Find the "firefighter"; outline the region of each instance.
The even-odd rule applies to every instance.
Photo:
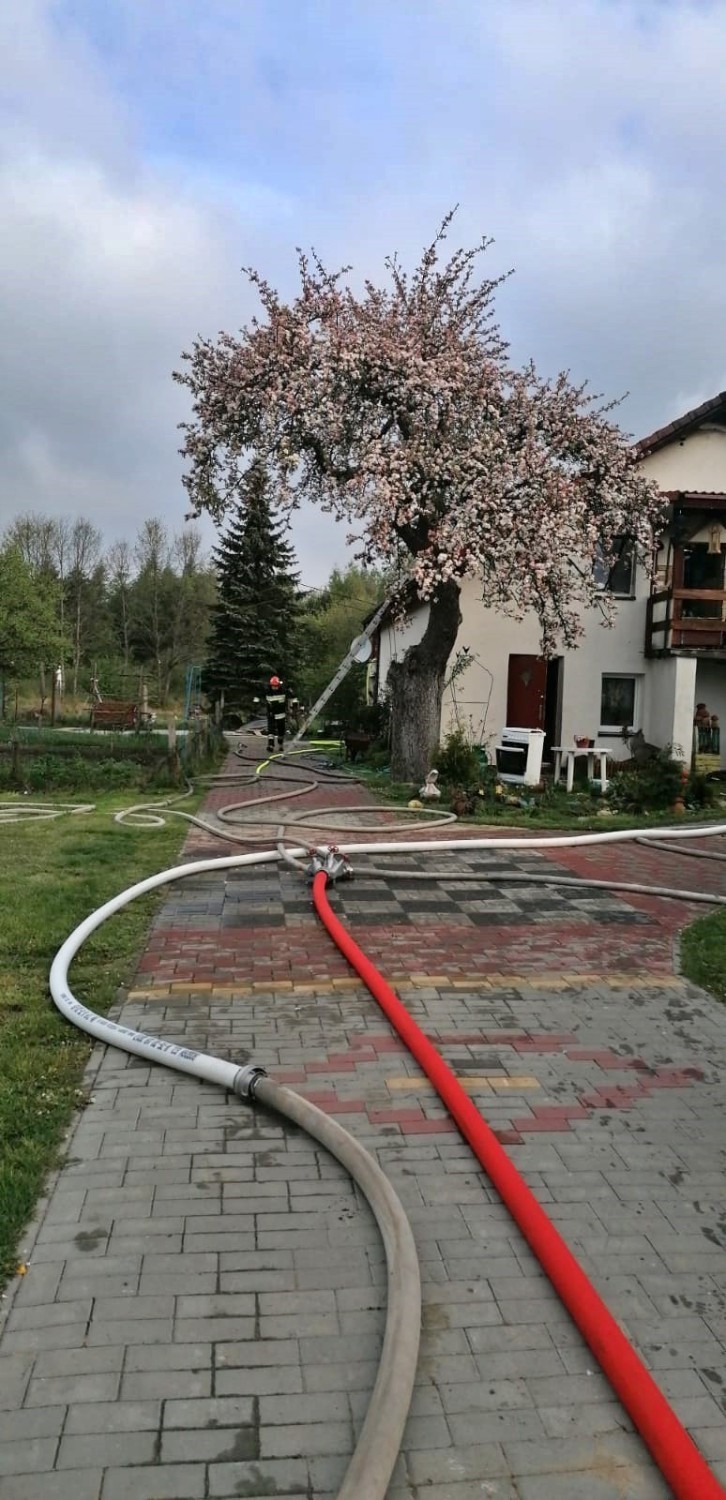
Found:
[[[274,675],[270,678],[266,696],[267,724],[267,732],[268,736],[267,747],[268,753],[273,753],[276,739],[279,752],[283,751],[288,702],[291,696],[290,691],[280,677]]]

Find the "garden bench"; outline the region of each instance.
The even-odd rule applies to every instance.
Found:
[[[138,726],[138,708],[136,704],[118,700],[106,700],[99,703],[94,703],[91,710],[91,728],[105,730],[135,730]]]

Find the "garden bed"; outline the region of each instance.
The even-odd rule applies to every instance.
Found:
[[[22,728],[0,729],[0,790],[21,790],[35,793],[62,790],[83,792],[115,788],[154,788],[182,785],[186,776],[217,765],[225,749],[221,735],[206,725],[204,730],[193,730],[171,750],[165,737],[152,737],[147,733],[74,733],[70,731]]]

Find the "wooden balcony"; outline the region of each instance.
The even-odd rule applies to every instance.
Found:
[[[679,652],[708,656],[726,655],[726,590],[674,587],[652,593],[647,605],[645,654],[650,657]]]

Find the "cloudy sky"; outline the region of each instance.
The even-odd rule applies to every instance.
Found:
[[[255,306],[239,266],[254,263],[288,292],[295,288],[294,246],[314,244],[326,260],[375,277],[388,250],[413,259],[448,207],[459,201],[458,238],[495,237],[487,272],[517,269],[499,296],[500,319],[518,361],[533,356],[544,373],[566,368],[610,396],[630,392],[620,416],[625,429],[639,436],[726,387],[726,202],[723,143],[726,136],[726,0],[520,0],[5,0],[0,15],[0,528],[21,510],[90,515],[110,540],[129,535],[152,513],[179,529],[185,517],[176,424],[184,416],[185,396],[170,376],[195,334],[242,327]],[[304,514],[294,535],[305,582],[318,583],[344,554],[343,533],[328,519]]]

